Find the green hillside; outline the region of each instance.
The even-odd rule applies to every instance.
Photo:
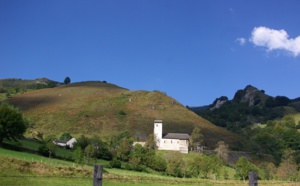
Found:
[[[99,136],[104,139],[121,131],[128,130],[132,135],[140,138],[144,138],[153,133],[153,120],[158,119],[163,120],[164,128],[164,132],[178,132],[190,134],[194,127],[198,126],[202,129],[204,136],[204,142],[209,148],[213,148],[218,141],[222,140],[228,143],[234,149],[242,149],[244,146],[240,137],[220,127],[214,125],[183,106],[175,100],[164,93],[157,91],[150,92],[146,91],[132,91],[104,82],[82,82],[50,88],[36,90],[17,95],[7,101],[19,108],[35,125],[29,130],[33,135],[39,132],[46,134],[52,134],[59,135],[65,132],[69,132],[76,136],[83,134],[88,136],[95,135]]]
[[[28,91],[45,88],[52,88],[60,85],[63,84],[46,78],[40,78],[33,80],[27,80],[15,78],[10,78],[8,79],[0,79],[0,102],[6,100],[6,98],[9,98],[13,96],[14,95],[23,93]]]
[[[27,80],[15,78],[11,78],[9,79],[0,79],[0,86],[1,90],[6,89],[15,89],[17,88],[25,90],[26,89],[35,89],[41,87],[51,86],[53,87],[61,84],[63,84],[46,78],[38,78],[34,80]],[[46,86],[41,86],[44,85]]]

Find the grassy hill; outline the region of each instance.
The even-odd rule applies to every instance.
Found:
[[[104,139],[121,131],[128,130],[135,136],[142,138],[147,136],[153,132],[153,120],[162,118],[164,126],[164,132],[178,132],[190,134],[195,126],[199,126],[202,130],[205,138],[204,141],[208,147],[213,148],[216,143],[221,140],[225,141],[233,148],[243,148],[242,139],[236,135],[220,127],[214,125],[183,106],[175,100],[164,93],[157,91],[150,92],[146,91],[133,91],[111,84],[103,82],[82,82],[50,88],[36,90],[17,95],[7,101],[20,108],[24,115],[32,120],[35,124],[31,131],[33,133],[41,132],[45,135],[50,134],[60,135],[65,132],[69,132],[73,135],[78,136],[82,134],[87,135],[97,135]]]
[[[52,80],[50,80],[46,78],[40,78],[33,80],[27,80],[15,78],[11,78],[9,79],[0,79],[0,88],[11,88],[16,89],[14,88],[27,89],[33,89],[37,88],[38,85],[47,85],[51,84],[53,86],[61,84],[63,84]]]
[[[14,95],[19,94],[36,89],[49,88],[55,87],[60,85],[63,84],[46,78],[40,78],[33,80],[27,80],[15,78],[10,78],[8,79],[0,79],[0,103],[8,98],[12,97]]]

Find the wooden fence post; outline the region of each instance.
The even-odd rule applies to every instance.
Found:
[[[257,179],[258,181],[258,176],[256,172],[252,171],[251,172],[250,171],[248,175],[249,179],[249,186],[258,186],[258,182]]]
[[[102,176],[103,172],[103,165],[94,165],[94,169],[93,180],[93,186],[102,186],[102,182],[103,174]]]

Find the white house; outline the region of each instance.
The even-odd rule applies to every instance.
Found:
[[[75,138],[71,138],[66,144],[69,148],[73,148],[75,143],[77,142]]]
[[[54,143],[55,144],[61,147],[64,147],[73,148],[75,143],[77,142],[75,138],[72,138],[68,141],[57,140],[53,141]]]
[[[163,127],[162,120],[155,120],[154,123],[154,135],[156,139],[156,144],[158,148],[158,150],[169,150],[178,151],[182,153],[188,153],[189,141],[189,135],[184,133],[168,133],[164,135],[163,134]]]

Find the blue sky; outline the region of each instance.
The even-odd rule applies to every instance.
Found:
[[[292,99],[300,96],[299,76],[300,64],[300,0],[254,0],[250,1],[236,0],[180,0],[109,0],[105,1],[63,0],[42,1],[38,0],[0,0],[0,79],[10,78],[34,79],[43,77],[62,82],[66,76],[70,77],[72,82],[92,80],[106,81],[131,90],[159,90],[172,97],[184,105],[195,106],[210,104],[218,97],[225,96],[232,99],[236,91],[250,85],[265,90],[266,94],[273,96],[286,96]]]

